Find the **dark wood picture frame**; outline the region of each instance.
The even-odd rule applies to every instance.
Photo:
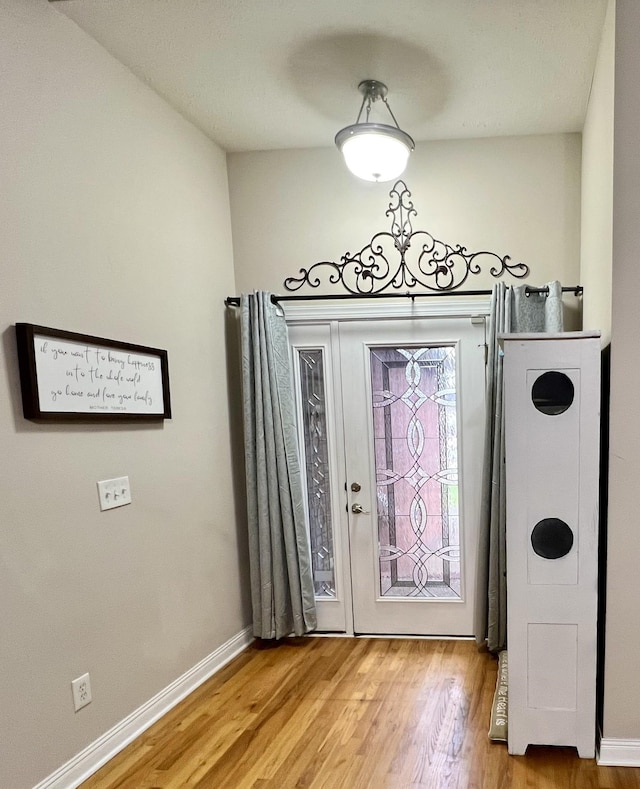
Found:
[[[15,324],[24,418],[32,420],[105,422],[110,421],[156,421],[171,418],[171,411],[167,351],[154,348],[26,323]],[[128,378],[106,373],[107,366],[99,367],[99,361],[90,370],[79,366],[78,362],[88,363],[94,353],[96,359],[107,359],[115,364],[116,369],[127,369]],[[49,342],[54,348],[46,363],[49,369],[56,359],[56,378],[64,376],[65,385],[54,381],[53,386],[62,386],[62,389],[52,389],[52,381],[47,379],[39,354],[47,353]],[[48,401],[55,392],[68,401],[66,389],[73,387],[74,402],[71,408],[58,404],[54,409]],[[143,376],[147,376],[154,388],[154,399],[143,391],[145,384]],[[71,352],[68,343],[75,344],[77,351],[70,354],[74,359],[65,360],[64,356]],[[136,381],[140,381],[141,391],[136,390]],[[36,348],[36,342],[42,339],[44,343]],[[159,404],[155,391],[161,394]],[[78,375],[83,377],[78,385]]]

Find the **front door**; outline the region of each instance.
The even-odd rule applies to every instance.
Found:
[[[477,536],[484,427],[484,324],[467,318],[333,321],[323,325],[291,327],[291,336],[300,402],[299,411],[320,629],[371,634],[464,635],[472,634]]]

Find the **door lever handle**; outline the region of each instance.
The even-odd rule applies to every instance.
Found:
[[[369,511],[365,511],[362,505],[358,503],[354,503],[351,508],[352,513],[357,514],[370,514]]]

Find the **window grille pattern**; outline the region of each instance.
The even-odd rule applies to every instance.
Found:
[[[456,394],[456,363],[454,345],[433,347],[371,348],[372,403],[376,466],[380,593],[382,597],[438,598],[457,599],[461,598],[458,493],[458,452]]]
[[[315,592],[317,598],[336,598],[336,593],[329,465],[327,434],[324,358],[322,349],[307,349],[298,351],[300,375],[303,435],[312,563]]]

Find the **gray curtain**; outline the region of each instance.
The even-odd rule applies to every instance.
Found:
[[[243,403],[251,584],[253,613],[253,633],[258,638],[279,639],[291,634],[302,635],[316,628],[317,621],[308,536],[306,527],[286,324],[281,309],[273,304],[267,292],[241,296]]]
[[[525,285],[517,286],[510,289],[511,311],[510,331],[520,333],[537,332],[558,333],[563,331],[562,289],[558,280],[544,285],[548,290],[548,294],[531,293],[527,297]]]
[[[547,283],[548,294],[526,294],[526,285],[509,288],[502,283],[495,284],[493,291],[487,338],[486,409],[485,448],[479,540],[479,554],[476,613],[476,638],[479,643],[485,643],[490,651],[497,652],[506,647],[506,502],[504,448],[503,373],[502,352],[498,342],[499,335],[511,332],[546,332],[557,333],[563,331],[562,292],[560,282]]]

